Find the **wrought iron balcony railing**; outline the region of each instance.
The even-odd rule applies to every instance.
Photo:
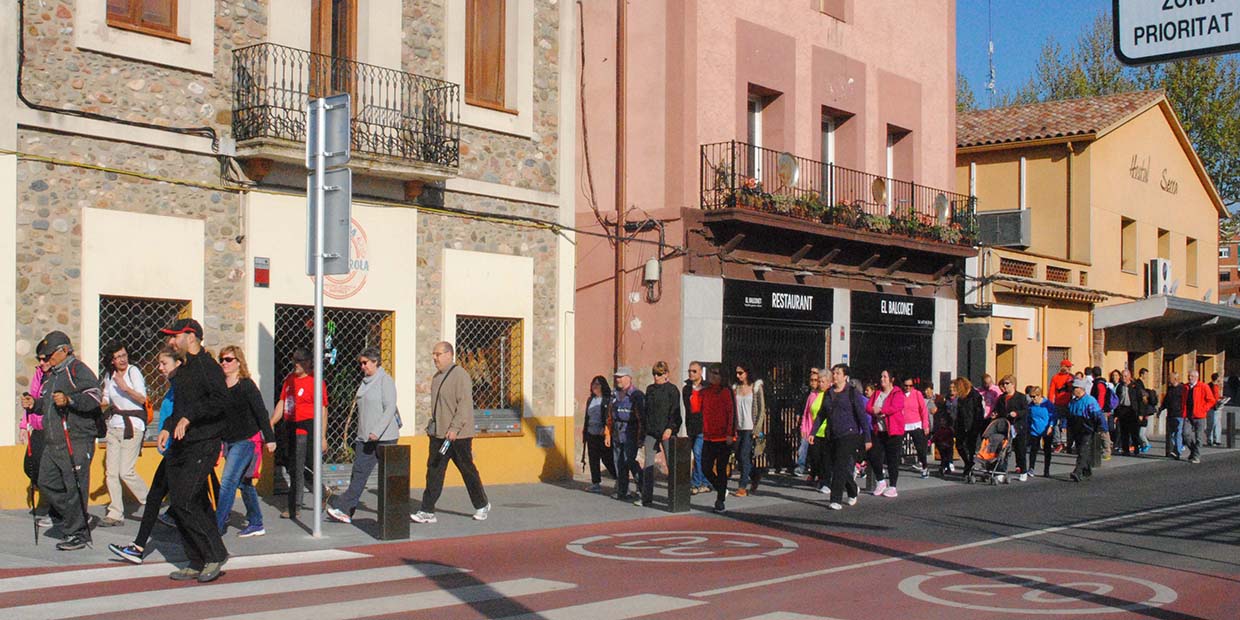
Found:
[[[744,208],[783,215],[830,225],[966,246],[976,245],[977,229],[975,218],[976,198],[790,155],[736,141],[702,145],[701,150],[701,205],[703,209]]]
[[[239,144],[251,139],[273,139],[301,143],[306,137],[306,109],[310,99],[343,92],[350,93],[352,106],[352,147],[355,152],[414,161],[455,171],[459,164],[459,86],[453,83],[354,61],[341,59],[269,43],[262,43],[234,50],[234,100],[232,125],[234,137]]]

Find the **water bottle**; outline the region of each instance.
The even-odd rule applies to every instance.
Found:
[[[438,452],[441,456],[446,454],[450,447],[451,441],[446,438],[441,445]]]

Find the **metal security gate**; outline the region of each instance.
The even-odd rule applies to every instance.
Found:
[[[761,431],[766,433],[767,441],[764,455],[755,461],[756,466],[769,468],[773,471],[794,468],[800,441],[800,418],[808,392],[809,369],[816,367],[822,368],[827,358],[827,332],[824,328],[775,324],[725,323],[723,336],[724,376],[726,381],[735,381],[735,368],[738,363],[749,364],[756,379],[763,380],[767,409],[767,426]]]
[[[325,329],[323,377],[327,388],[326,439],[325,463],[353,463],[352,443],[357,423],[357,415],[352,409],[355,393],[363,375],[355,358],[364,348],[373,347],[380,349],[383,367],[390,374],[394,374],[394,313],[386,311],[324,308]],[[283,381],[294,369],[290,354],[299,347],[313,352],[314,336],[313,306],[277,305],[275,309],[274,357],[275,401]]]

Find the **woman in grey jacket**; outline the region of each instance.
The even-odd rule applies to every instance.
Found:
[[[348,488],[343,494],[333,499],[326,510],[331,519],[345,523],[351,523],[351,517],[365,488],[366,482],[377,463],[379,446],[396,444],[401,423],[397,407],[395,382],[381,366],[380,352],[374,348],[366,348],[357,359],[364,375],[356,393],[355,401],[357,414],[357,434],[354,444],[354,461]]]

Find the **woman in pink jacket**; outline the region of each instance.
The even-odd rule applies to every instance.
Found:
[[[904,431],[904,416],[905,398],[903,392],[895,387],[894,377],[889,371],[883,370],[880,376],[880,386],[867,403],[867,411],[872,417],[873,443],[868,455],[869,463],[877,481],[873,495],[893,498],[898,496],[897,486]],[[884,464],[886,468],[887,476],[884,476]]]
[[[928,408],[925,398],[915,384],[914,379],[906,378],[903,382],[903,393],[905,397],[903,415],[905,434],[910,436],[915,446],[921,478],[928,478],[929,472],[927,465],[927,434],[931,428]]]

